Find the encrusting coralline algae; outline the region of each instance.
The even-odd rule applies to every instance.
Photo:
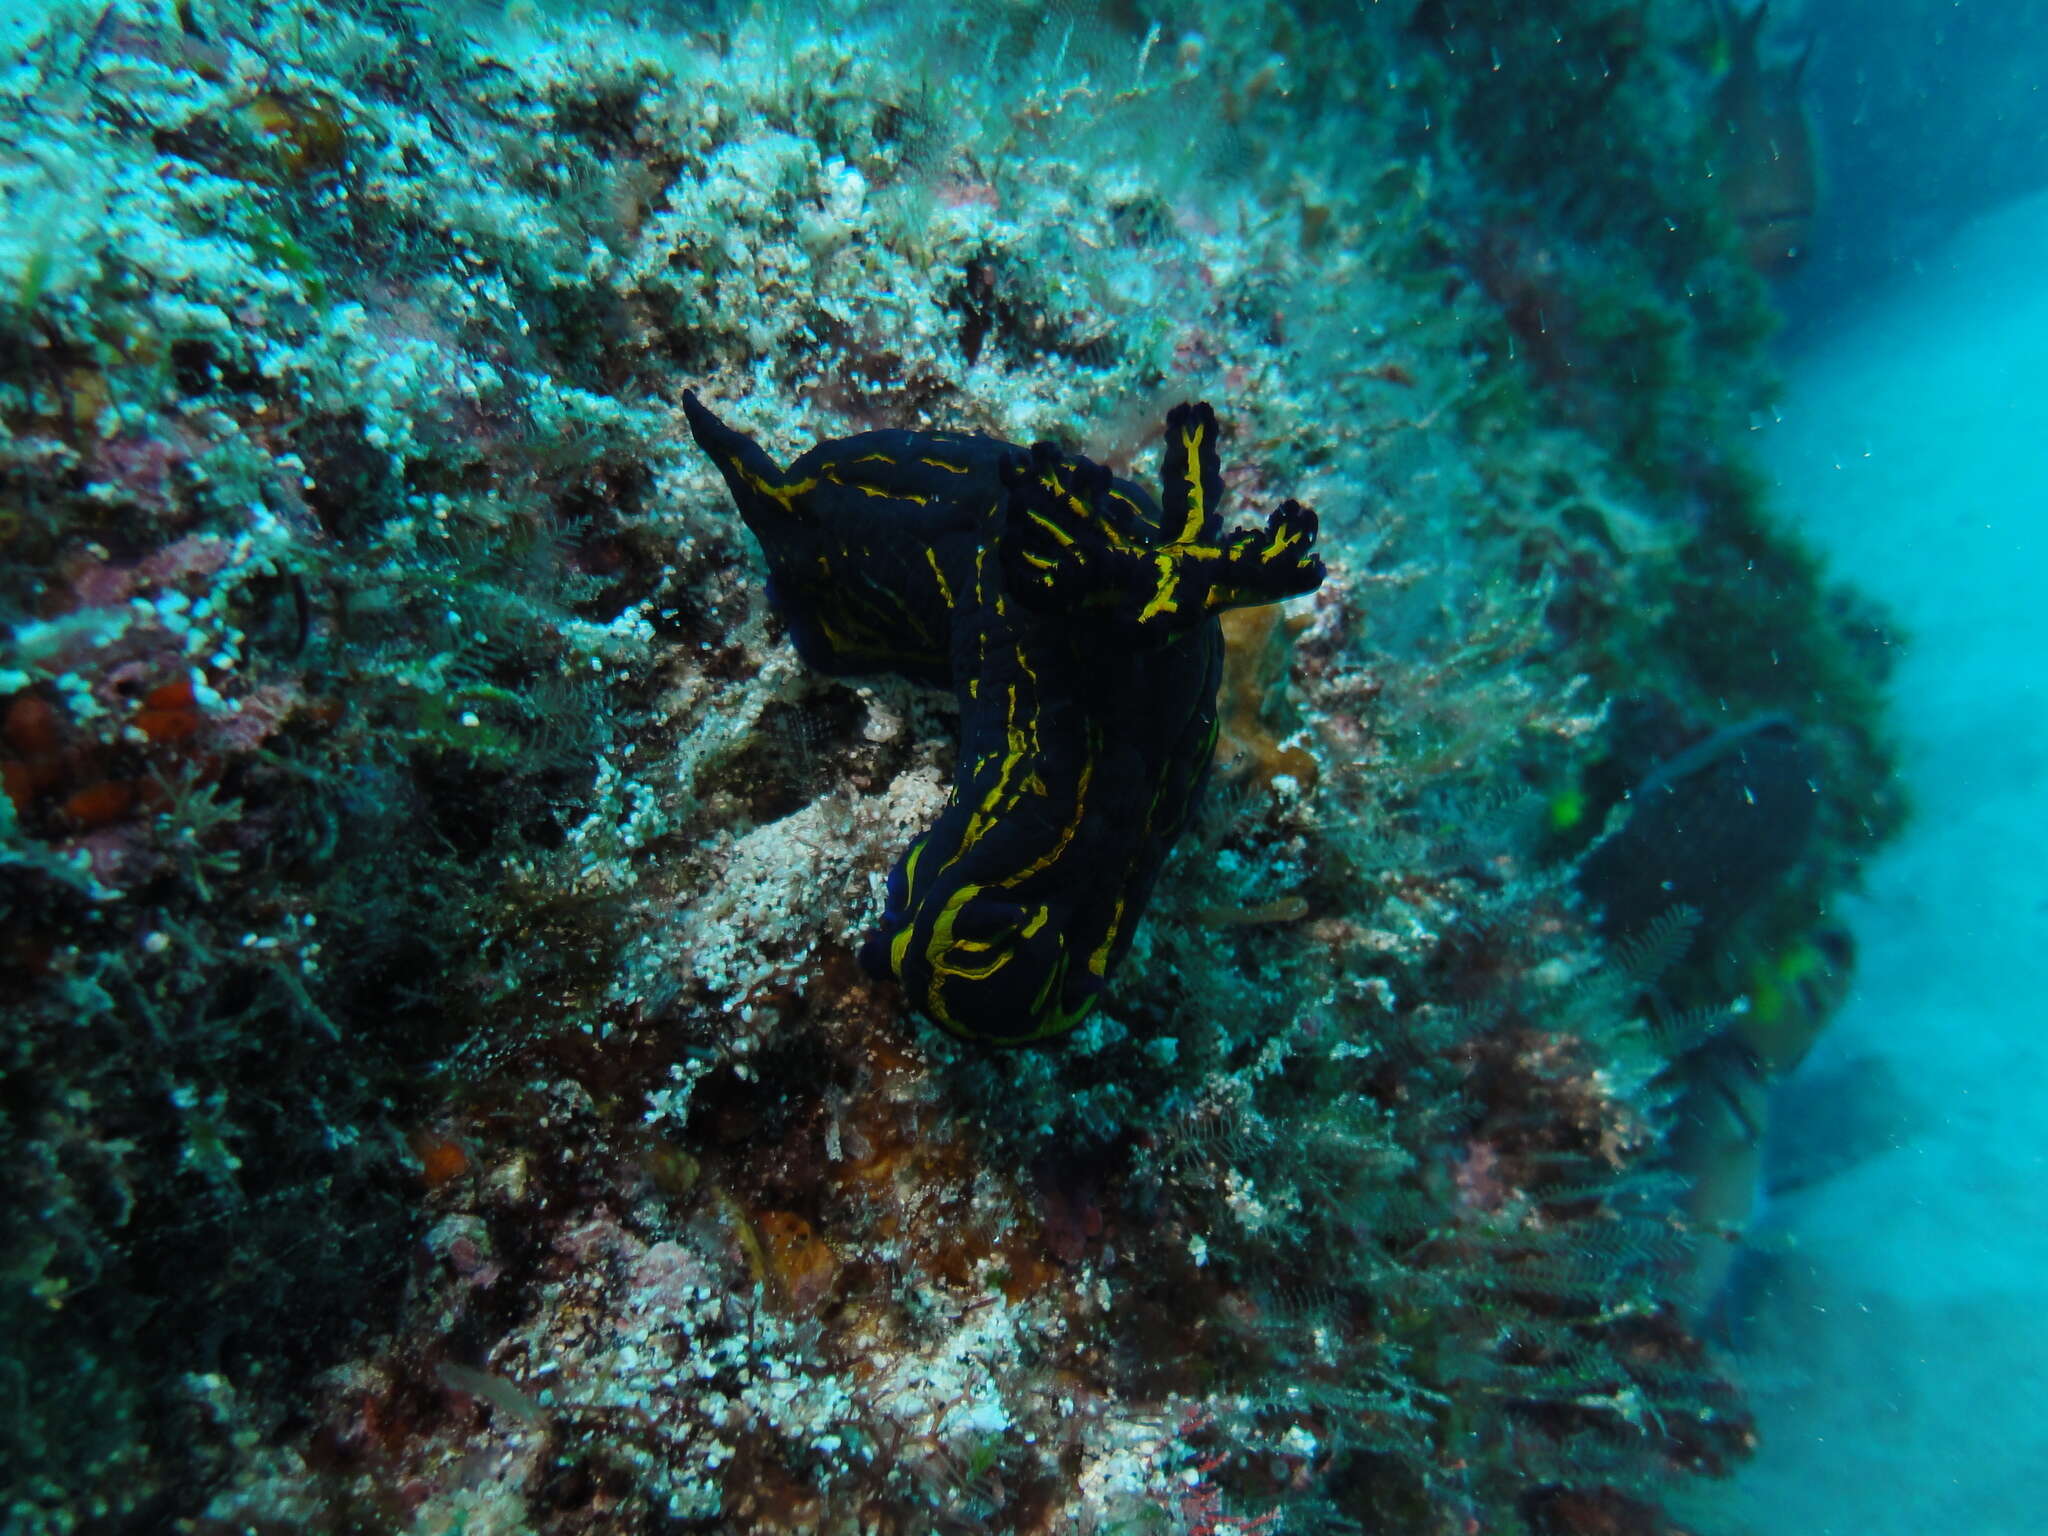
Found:
[[[0,1029],[6,1524],[19,1530],[1644,1531],[1751,1443],[1738,1387],[1701,1339],[1694,1248],[1738,1237],[1742,1209],[1684,1202],[1748,1149],[1666,1140],[1729,1043],[1795,1060],[1847,962],[1824,916],[1854,860],[1896,823],[1864,617],[1765,515],[1740,455],[1769,309],[1696,153],[1717,82],[1699,6],[1574,0],[1534,22],[1479,0],[1316,6],[685,6],[638,18],[549,9],[60,7],[16,35],[0,87]],[[786,463],[812,444],[878,428],[1042,441],[1143,480],[1173,405],[1215,404],[1228,517],[1297,497],[1320,512],[1328,580],[1280,618],[1228,625],[1215,777],[1095,1013],[1051,1048],[1003,1053],[943,1037],[855,963],[897,853],[940,813],[954,765],[950,700],[898,679],[813,674],[771,614],[756,553],[683,418],[693,388]],[[1604,939],[1576,873],[1645,777],[1731,725],[1789,719],[1818,797],[1810,835],[1742,908]]]

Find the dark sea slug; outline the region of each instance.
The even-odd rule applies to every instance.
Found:
[[[1042,443],[1028,450],[980,435],[875,431],[819,444],[784,469],[690,394],[684,402],[696,441],[718,466],[767,559],[771,599],[807,664],[831,674],[892,673],[954,688],[961,710],[959,755],[947,807],[892,869],[884,915],[861,951],[870,972],[899,980],[915,1007],[957,1036],[1006,1045],[1044,1039],[1069,1030],[1092,1010],[1132,937],[1160,867],[1198,802],[1214,748],[1223,642],[1216,614],[1314,590],[1322,580],[1314,513],[1288,501],[1259,528],[1223,533],[1215,419],[1207,404],[1178,406],[1167,418],[1160,502],[1096,463]]]

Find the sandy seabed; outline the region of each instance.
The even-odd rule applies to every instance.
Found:
[[[2039,1487],[2048,1469],[2048,1318],[2040,1299],[2048,1264],[2048,1043],[2041,1028],[2048,989],[2048,443],[2048,291],[2040,280],[2048,197],[2034,197],[1980,221],[1791,364],[1785,402],[1763,445],[1784,514],[1804,529],[1840,576],[1889,605],[1909,637],[1893,685],[1915,821],[1869,870],[1866,892],[1847,910],[1861,957],[1849,1004],[1787,1090],[1780,1120],[1799,1141],[1823,1138],[1868,1152],[1852,1168],[1769,1201],[1736,1321],[1765,1443],[1736,1485],[1727,1529],[1751,1536],[1944,1531],[2003,1536],[2043,1530]]]

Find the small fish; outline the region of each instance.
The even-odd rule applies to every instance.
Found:
[[[1819,197],[1818,150],[1812,123],[1800,92],[1801,77],[1811,52],[1811,43],[1789,64],[1766,64],[1758,53],[1768,0],[1744,15],[1728,0],[1712,0],[1726,64],[1713,95],[1709,173],[1716,183],[1720,204],[1739,228],[1744,255],[1759,272],[1778,272],[1801,258],[1809,242]]]

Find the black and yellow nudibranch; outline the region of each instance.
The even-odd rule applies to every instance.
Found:
[[[684,402],[695,440],[718,466],[768,562],[770,597],[805,662],[829,674],[893,673],[954,688],[962,711],[959,757],[947,806],[891,871],[884,915],[861,952],[869,971],[899,980],[914,1005],[956,1036],[1012,1045],[1064,1033],[1091,1012],[1126,949],[1162,863],[1198,803],[1215,741],[1223,642],[1216,614],[1312,591],[1323,580],[1314,513],[1289,500],[1258,527],[1224,534],[1215,418],[1207,404],[1179,406],[1167,417],[1160,503],[1098,464],[1043,443],[1027,450],[981,435],[876,431],[819,444],[784,469],[688,393]]]

